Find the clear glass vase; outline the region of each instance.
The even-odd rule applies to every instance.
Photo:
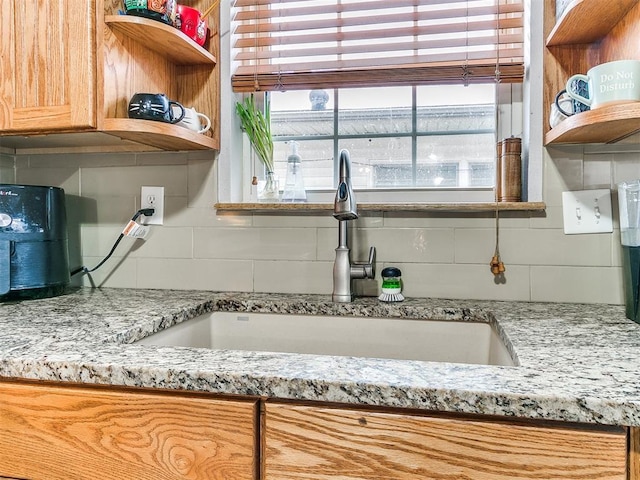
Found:
[[[275,202],[279,201],[279,184],[278,179],[274,172],[266,172],[264,185],[260,186],[258,192],[258,200],[262,202]]]

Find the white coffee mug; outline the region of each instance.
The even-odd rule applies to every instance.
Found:
[[[550,105],[549,124],[551,128],[555,127],[562,121],[569,117],[562,113],[558,108],[555,102]]]
[[[550,108],[549,125],[553,128],[559,124],[560,122],[573,115],[590,109],[590,107],[574,99],[568,95],[567,91],[564,89],[557,94],[553,103],[551,104]]]
[[[204,133],[208,131],[211,127],[211,122],[208,116],[202,113],[196,111],[195,108],[185,108],[185,113],[184,117],[177,125],[185,127],[197,132],[198,133]]]
[[[589,106],[593,109],[605,104],[616,102],[627,102],[640,101],[640,60],[620,60],[601,64],[589,69],[587,75],[579,74],[571,76],[566,85],[567,94],[573,98]],[[588,83],[588,90],[586,97],[574,91],[572,87],[575,80],[582,80]]]

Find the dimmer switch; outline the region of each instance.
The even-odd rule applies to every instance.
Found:
[[[570,234],[607,233],[611,233],[613,229],[611,199],[611,191],[608,189],[598,189],[594,190],[570,191],[562,193],[564,228],[564,234]]]

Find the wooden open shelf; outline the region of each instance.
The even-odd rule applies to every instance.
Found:
[[[546,206],[544,202],[486,202],[484,203],[389,203],[385,204],[363,203],[358,203],[358,210],[364,212],[368,211],[397,212],[409,211],[414,212],[451,212],[466,213],[501,212],[544,212]],[[278,214],[293,213],[305,213],[314,212],[330,214],[334,208],[332,203],[297,203],[279,202],[277,203],[216,203],[215,208],[219,211],[249,211],[257,213],[274,213]]]
[[[565,10],[553,29],[547,37],[547,46],[590,43],[599,40],[612,30],[637,3],[637,0],[574,0]]]
[[[161,22],[141,17],[122,15],[110,15],[105,17],[105,23],[113,30],[128,36],[140,44],[163,55],[177,65],[202,64],[216,65],[216,57],[203,48],[179,30]]]
[[[548,121],[551,106],[557,93],[564,89],[568,78],[577,73],[587,73],[590,68],[603,63],[626,59],[640,60],[640,2],[636,0],[572,0],[557,21],[555,17],[555,0],[545,0],[544,31],[548,32],[544,57],[544,91],[543,95],[545,131],[544,145],[561,144],[607,144],[621,141],[640,131],[640,102],[623,102],[607,104],[569,117],[553,128],[549,128]]]
[[[108,118],[103,120],[103,128],[95,131],[58,133],[34,136],[4,136],[0,138],[0,146],[10,149],[17,154],[28,154],[66,152],[80,152],[89,153],[93,152],[144,151],[219,150],[218,140],[183,127],[161,122],[137,119],[119,118]]]
[[[120,138],[155,147],[164,150],[194,150],[219,149],[218,142],[204,134],[200,134],[187,128],[161,122],[136,119],[126,119],[114,118],[112,119],[105,119],[103,132]]]
[[[545,145],[554,144],[610,143],[624,139],[640,130],[640,102],[606,105],[568,117],[545,135]]]

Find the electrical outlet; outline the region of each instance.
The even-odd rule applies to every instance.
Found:
[[[591,190],[562,192],[564,231],[565,234],[610,233],[613,231],[611,198],[611,193],[609,189],[596,189]]]
[[[141,186],[141,209],[150,208],[154,208],[156,212],[151,216],[147,216],[141,215],[138,220],[142,225],[163,225],[164,207],[164,187],[152,186]]]

